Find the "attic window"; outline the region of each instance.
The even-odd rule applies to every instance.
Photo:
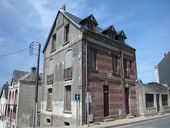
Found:
[[[93,23],[89,22],[87,24],[88,29],[93,30],[94,28],[94,27]]]
[[[52,39],[51,52],[52,52],[56,50],[56,35],[55,33],[52,37]]]
[[[67,42],[68,42],[69,38],[69,24],[67,24],[64,29],[64,41]]]

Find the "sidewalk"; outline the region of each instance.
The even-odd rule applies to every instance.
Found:
[[[160,115],[162,114],[155,115],[151,116],[153,115],[147,116],[143,116],[132,118],[129,119],[129,118],[122,119],[108,122],[102,122],[91,124],[90,124],[89,128],[106,128],[120,126],[128,124],[140,122],[148,120],[150,120],[163,117],[170,116],[170,113],[166,113],[168,114],[164,114]],[[77,126],[64,126],[66,127],[61,127],[64,128],[77,128]],[[82,126],[78,127],[80,128],[88,128],[88,126],[86,125]]]

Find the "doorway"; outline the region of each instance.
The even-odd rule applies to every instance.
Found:
[[[125,104],[126,110],[126,114],[129,114],[129,88],[125,88]]]
[[[109,87],[106,85],[103,86],[103,90],[104,104],[104,117],[109,116]]]

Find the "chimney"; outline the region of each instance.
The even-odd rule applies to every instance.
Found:
[[[36,72],[36,67],[35,66],[31,68],[31,72],[35,74]]]
[[[66,11],[66,6],[67,5],[63,4],[60,9],[64,11]]]
[[[167,57],[165,56],[169,53],[168,52],[164,52],[164,57]]]

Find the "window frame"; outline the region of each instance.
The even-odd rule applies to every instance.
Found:
[[[97,50],[91,47],[89,47],[88,50],[88,67],[93,70],[96,70],[96,60]]]
[[[51,46],[51,52],[54,52],[56,49],[56,35],[57,37],[56,33],[52,35]]]
[[[47,91],[47,103],[46,110],[48,111],[52,111],[52,100],[53,92],[53,88],[48,88]],[[51,99],[50,100],[50,98],[51,98]]]
[[[154,94],[146,93],[145,94],[145,98],[146,108],[153,108],[154,106]],[[151,96],[153,97],[150,97]]]
[[[69,28],[70,30],[70,25],[68,24],[67,23],[64,27],[64,41],[65,43],[69,42],[69,30],[70,32]]]
[[[72,98],[71,91],[72,93],[71,89],[72,91],[71,86],[72,85],[67,85],[66,87],[65,85],[65,89],[64,87],[65,91],[64,96],[65,94],[64,99],[64,112],[71,112],[72,107],[71,102],[72,102]],[[67,89],[68,89],[68,90],[67,91]],[[67,100],[67,98],[68,98],[68,99]]]

